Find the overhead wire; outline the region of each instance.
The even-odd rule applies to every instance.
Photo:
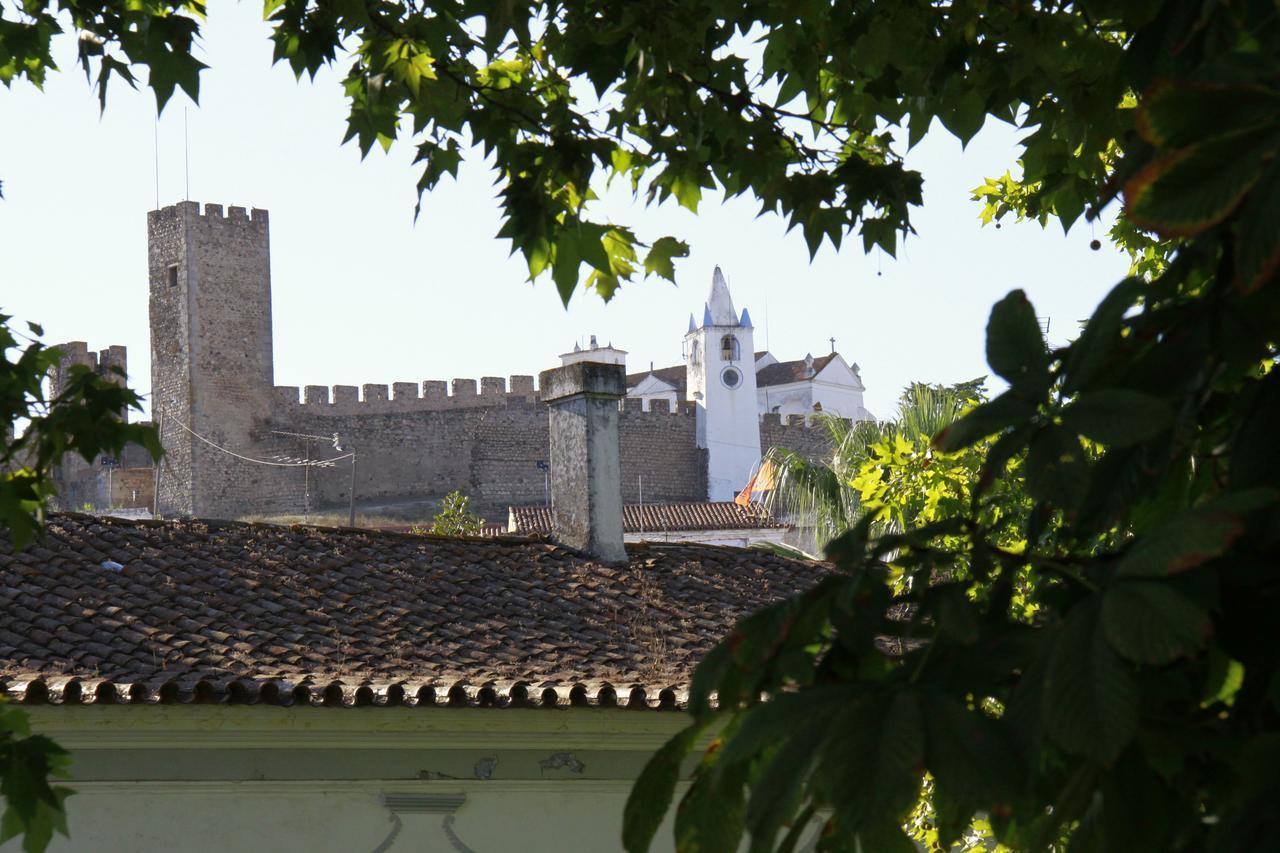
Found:
[[[219,451],[238,459],[252,463],[276,467],[325,467],[354,456],[354,452],[323,460],[295,462],[282,462],[258,459],[243,455],[218,444],[196,432],[180,420],[167,412],[168,418],[194,437]]]

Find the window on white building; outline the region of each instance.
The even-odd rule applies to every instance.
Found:
[[[732,335],[726,335],[722,338],[721,345],[721,359],[727,361],[737,361],[740,357],[739,345],[737,339]]]

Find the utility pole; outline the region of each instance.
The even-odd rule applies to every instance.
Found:
[[[304,478],[304,500],[303,504],[304,516],[304,522],[309,521],[310,499],[310,478],[311,456],[311,439],[304,439],[305,453]]]
[[[543,460],[539,460],[536,464],[537,469],[544,473],[544,505],[550,508],[549,479],[549,473],[550,467],[547,461]]]
[[[350,500],[349,511],[349,526],[355,528],[355,498],[356,476],[356,454],[353,448],[351,454]]]
[[[158,509],[159,505],[161,470],[161,460],[157,459],[154,463],[153,486],[153,517],[159,517]],[[163,420],[164,410],[161,406],[159,410],[157,422],[157,436],[160,444],[163,446]]]
[[[106,468],[106,508],[110,509],[115,507],[115,470],[121,461],[110,456],[103,456],[102,463]]]

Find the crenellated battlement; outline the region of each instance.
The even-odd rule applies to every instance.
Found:
[[[810,429],[819,426],[817,415],[807,415],[795,414],[787,415],[785,419],[779,413],[765,413],[760,416],[762,430],[795,429]],[[851,426],[853,422],[849,419],[841,419],[847,428]]]
[[[672,409],[666,400],[650,400],[650,410],[643,410],[640,405],[641,401],[637,399],[623,399],[622,417],[624,421],[642,422],[647,420],[660,421],[670,421],[674,419],[692,418],[696,417],[696,405],[691,401],[682,402]]]
[[[116,368],[123,374],[127,374],[127,348],[122,345],[112,345],[96,352],[89,349],[86,341],[72,341],[56,345],[56,349],[61,353],[61,358],[51,375],[52,388],[51,393],[56,396],[63,388],[67,371],[74,365],[85,366],[101,376],[119,381],[125,381],[111,369]]]
[[[81,341],[73,341],[55,345],[62,355],[61,361],[64,366],[75,364],[84,365],[104,374],[112,365],[123,370],[127,368],[127,347],[120,345],[112,345],[97,352],[89,350],[87,342]]]
[[[815,415],[794,414],[783,417],[776,413],[766,413],[760,416],[760,437],[762,452],[774,447],[785,447],[804,456],[815,459],[827,457],[831,450],[830,434]]]
[[[267,210],[232,205],[225,208],[222,204],[206,203],[201,211],[201,203],[193,201],[185,201],[148,212],[148,221],[151,226],[184,219],[200,221],[214,225],[223,224],[244,226],[248,225],[260,229],[269,226],[269,215]]]
[[[674,408],[667,399],[653,399],[646,401],[638,398],[624,398],[622,409],[624,415],[650,414],[663,416],[676,415],[692,416],[696,414],[696,403],[692,401],[678,401]],[[647,401],[648,408],[643,408]]]
[[[442,410],[527,403],[537,401],[534,377],[527,375],[516,375],[505,379],[501,377],[482,377],[479,381],[468,378],[457,378],[450,380],[425,380],[420,383],[400,381],[389,385],[372,383],[356,386],[346,385],[324,386],[320,385],[296,386],[275,386],[274,393],[276,402],[286,407],[302,407],[314,413],[346,414],[430,410]]]
[[[277,386],[273,390],[274,402],[288,411],[295,408],[314,414],[373,414],[409,411],[445,411],[498,406],[525,405],[540,402],[539,393],[534,377],[529,375],[516,375],[508,377],[456,378],[450,380],[425,380],[420,383],[396,382],[390,384]],[[622,414],[628,418],[650,418],[695,417],[697,404],[692,401],[680,401],[673,407],[665,400],[650,400],[647,411],[640,399],[623,399]]]

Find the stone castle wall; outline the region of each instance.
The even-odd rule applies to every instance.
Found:
[[[108,459],[101,455],[87,461],[78,454],[68,454],[52,473],[57,495],[54,503],[58,508],[72,510],[149,506],[152,495],[151,479],[153,472],[152,461],[146,449],[130,444],[117,459]],[[114,345],[97,352],[90,351],[86,342],[75,341],[57,345],[62,357],[49,376],[49,398],[56,397],[65,390],[73,367],[82,365],[102,378],[123,384],[127,370],[127,351],[124,346]]]
[[[457,488],[470,496],[477,510],[496,520],[504,517],[508,506],[539,504],[545,501],[546,480],[537,463],[550,461],[548,411],[521,377],[512,377],[513,392],[499,393],[497,384],[492,382],[486,404],[468,394],[455,401],[451,395],[431,406],[423,398],[411,406],[403,399],[399,410],[377,393],[365,400],[320,403],[321,394],[313,393],[309,404],[288,403],[286,393],[261,432],[328,436],[337,432],[343,451],[316,439],[294,438],[290,455],[318,459],[335,458],[353,448],[356,453],[356,503],[373,506],[439,498]],[[705,500],[706,452],[695,446],[695,419],[691,410],[642,412],[627,406],[620,417],[619,430],[624,500],[639,501],[641,487],[645,501],[670,502]],[[349,502],[350,467],[344,459],[331,468],[313,469],[311,492],[316,506],[339,507]],[[302,497],[296,478],[270,497],[296,506]],[[455,381],[454,387],[466,387],[466,381]]]
[[[204,445],[170,419],[163,432],[168,455],[161,465],[161,495],[182,490],[181,471],[172,464],[173,448],[194,446],[197,484],[241,482],[233,497],[218,505],[224,518],[344,509],[350,501],[351,468],[347,459],[305,472],[290,461],[334,459],[356,450],[356,505],[362,509],[437,501],[455,488],[470,496],[476,510],[492,520],[503,521],[508,506],[543,504],[546,481],[536,463],[549,460],[548,408],[539,401],[531,376],[513,376],[510,380],[423,382],[422,387],[462,390],[456,394],[386,395],[386,385],[310,387],[303,403],[296,387],[278,387],[262,397],[272,404],[254,414],[243,440],[215,437],[229,451],[274,465],[252,463]],[[696,447],[696,417],[691,402],[670,411],[666,401],[651,401],[652,411],[642,411],[640,400],[625,400],[619,423],[623,498],[626,503],[702,501],[706,499],[706,450]],[[813,457],[829,450],[826,433],[797,416],[764,415],[761,424],[762,447],[781,445]],[[85,464],[67,506],[105,506],[106,472]],[[150,472],[116,470],[113,488],[117,507],[136,489],[150,489]],[[331,437],[336,433],[342,449],[334,449]]]
[[[362,385],[363,394],[352,394],[356,386],[310,386],[304,403],[299,401],[297,388],[276,388],[276,407],[259,429],[261,437],[286,432],[328,437],[337,432],[342,451],[319,439],[276,438],[276,443],[293,441],[284,455],[317,459],[335,458],[355,448],[357,505],[380,505],[439,498],[457,488],[470,496],[477,511],[501,521],[508,506],[541,504],[545,499],[545,478],[536,463],[549,460],[549,426],[547,408],[538,399],[530,376],[513,376],[508,384],[498,377],[481,381],[454,379],[448,386],[463,393],[412,396],[416,383],[398,383],[405,391],[387,396],[386,385]],[[678,502],[706,500],[706,450],[696,447],[696,420],[693,403],[683,403],[672,412],[665,401],[651,401],[652,410],[642,412],[640,400],[625,400],[619,424],[623,501]],[[785,424],[777,415],[762,417],[762,447],[784,446],[816,458],[831,449],[826,432],[793,415]],[[349,503],[350,469],[345,459],[326,469],[313,469],[310,487],[312,507],[341,507]],[[300,512],[303,483],[298,476],[279,479],[259,502],[273,502],[279,512]],[[428,381],[422,387],[444,389],[445,383]]]
[[[167,455],[158,468],[158,503],[162,513],[220,518],[281,514],[345,507],[351,496],[351,466],[345,459],[325,468],[297,466],[296,459],[330,459],[355,450],[355,497],[359,508],[437,501],[455,488],[469,495],[478,511],[495,520],[505,519],[507,506],[541,504],[545,499],[545,476],[537,463],[550,461],[548,416],[531,375],[348,386],[275,386],[273,376],[268,221],[267,211],[184,202],[148,214],[152,405]],[[702,501],[707,495],[707,452],[697,447],[695,405],[682,402],[673,410],[659,399],[644,413],[639,400],[626,400],[619,422],[624,501],[658,502]],[[765,416],[761,434],[764,448],[777,443],[816,456],[826,441],[823,431]],[[124,364],[124,347],[112,347],[95,362]],[[94,358],[84,344],[73,344],[72,362]],[[88,485],[99,472],[82,471],[77,477]],[[328,437],[336,433],[343,450],[336,450]],[[130,494],[145,477],[130,477]]]
[[[831,439],[826,429],[802,415],[788,415],[785,419],[777,413],[761,414],[760,433],[761,445],[763,452],[772,447],[784,447],[812,459],[822,458],[830,454],[832,449]]]

